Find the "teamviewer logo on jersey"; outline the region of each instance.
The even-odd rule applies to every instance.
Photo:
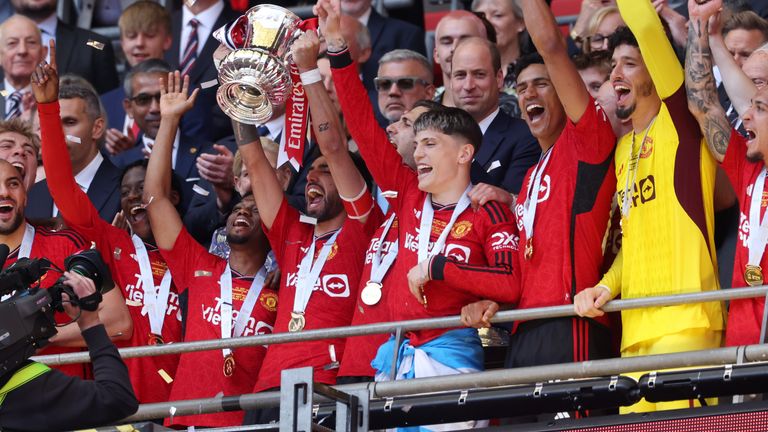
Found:
[[[330,297],[349,297],[350,293],[349,285],[347,275],[343,274],[332,274],[322,276],[322,287],[324,292]]]
[[[467,263],[469,262],[470,254],[471,250],[467,247],[455,244],[451,244],[446,246],[445,251],[445,256],[448,258],[453,258],[456,262]]]

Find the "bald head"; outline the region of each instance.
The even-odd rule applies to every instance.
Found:
[[[768,82],[768,44],[766,44],[754,51],[744,62],[742,66],[743,72],[751,79],[758,89],[765,87]]]
[[[451,62],[454,50],[461,40],[471,37],[479,37],[487,40],[487,34],[485,26],[480,18],[470,12],[461,10],[457,10],[449,13],[440,20],[435,31],[435,45],[433,56],[436,62],[440,64],[442,70],[445,75],[449,75],[451,68]]]
[[[13,15],[0,25],[0,64],[8,81],[17,89],[25,88],[30,82],[30,78],[35,66],[46,57],[47,48],[42,46],[41,34],[35,22],[30,19],[20,15]]]

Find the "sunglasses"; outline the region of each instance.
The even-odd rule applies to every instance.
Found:
[[[159,103],[160,101],[161,95],[160,93],[150,94],[145,93],[141,93],[129,99],[138,106],[144,107],[150,105],[154,99]]]
[[[398,78],[376,77],[374,80],[376,90],[380,92],[390,90],[393,84],[396,84],[399,89],[405,91],[413,89],[417,83],[425,86],[429,84],[426,80],[416,77],[402,77]]]

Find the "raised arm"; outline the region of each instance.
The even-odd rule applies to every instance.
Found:
[[[167,82],[161,89],[161,99],[160,103],[161,117],[161,122],[149,161],[144,184],[144,200],[150,220],[153,234],[158,247],[164,250],[171,250],[183,226],[182,220],[171,199],[172,157],[173,144],[181,116],[192,108],[199,89],[188,95],[189,76],[184,76],[183,83],[179,71],[168,74]]]
[[[674,94],[684,83],[684,73],[673,48],[667,37],[659,17],[650,0],[616,0],[621,16],[636,38],[644,61],[653,81],[658,94],[663,100]]]
[[[60,115],[60,109],[58,101],[59,81],[57,70],[55,66],[56,55],[55,42],[51,40],[50,50],[51,64],[45,67],[39,66],[33,75],[32,88],[38,107],[42,148],[43,165],[47,167],[46,172],[50,194],[66,222],[93,241],[92,233],[99,227],[107,223],[100,218],[97,210],[88,197],[76,183],[61,124]]]
[[[348,151],[346,137],[338,113],[322,83],[317,64],[320,42],[316,32],[308,31],[294,42],[291,49],[294,61],[302,74],[302,80],[309,103],[312,128],[321,152],[327,161],[330,171],[341,198],[347,203],[351,204],[349,216],[364,223],[373,207],[373,201],[367,188],[365,181],[353,161]]]
[[[713,16],[709,21],[709,43],[714,63],[719,68],[722,82],[731,103],[738,114],[742,115],[749,109],[752,97],[757,93],[757,88],[753,81],[745,74],[726,47],[722,33],[722,26],[720,13]]]
[[[589,94],[575,66],[568,55],[567,47],[550,9],[544,0],[522,0],[522,8],[526,27],[538,51],[544,60],[551,80],[568,116],[576,124],[581,118],[589,102]]]
[[[278,180],[275,172],[265,154],[257,131],[255,126],[243,124],[233,120],[232,123],[237,144],[248,172],[254,197],[262,223],[267,229],[271,229],[284,198],[283,190]]]
[[[721,0],[712,0],[700,6],[695,0],[689,0],[689,11],[690,19],[685,66],[685,75],[686,91],[689,109],[696,119],[712,154],[719,162],[723,162],[731,134],[731,128],[724,110],[719,101],[712,68],[712,56],[709,46],[709,40],[708,29],[710,16],[718,10],[721,5]]]

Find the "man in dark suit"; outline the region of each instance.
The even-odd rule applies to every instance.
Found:
[[[229,7],[228,2],[221,0],[197,0],[191,7],[186,1],[180,10],[173,14],[171,18],[173,44],[165,56],[166,61],[174,68],[190,76],[190,88],[198,87],[202,84],[210,83],[217,79],[218,74],[213,62],[213,54],[220,43],[211,35],[215,30],[240,16]],[[218,84],[201,90],[194,107],[182,120],[181,129],[192,136],[200,134],[211,141],[217,141],[223,137],[232,135],[230,120],[219,108],[216,102],[216,92]],[[187,119],[198,119],[188,124]]]
[[[90,31],[74,27],[59,20],[56,16],[57,0],[11,0],[16,12],[29,18],[36,22],[43,34],[43,45],[48,46],[49,39],[55,39],[57,45],[58,59],[58,68],[60,75],[73,74],[83,77],[93,85],[100,94],[118,87],[119,83],[113,47],[109,39]]]
[[[406,22],[383,16],[373,9],[371,0],[342,0],[341,5],[342,14],[354,17],[369,29],[372,50],[370,58],[362,65],[363,84],[369,91],[369,95],[373,96],[374,86],[373,80],[377,76],[380,58],[385,54],[395,49],[408,49],[426,55],[425,35],[423,29]],[[375,99],[371,99],[374,107],[378,106]],[[381,113],[377,111],[377,116],[381,117]]]
[[[108,160],[103,157],[99,150],[99,143],[103,138],[106,126],[98,96],[92,89],[75,81],[62,84],[59,93],[59,101],[61,109],[61,120],[65,135],[75,178],[78,184],[87,194],[103,219],[111,223],[119,210],[120,198],[119,188],[121,171]],[[44,180],[35,184],[30,190],[25,213],[28,217],[36,219],[47,219],[59,213],[55,207],[49,191],[47,181]]]
[[[524,121],[510,117],[499,110],[499,92],[503,85],[503,77],[499,54],[494,44],[482,38],[471,37],[461,41],[453,53],[450,83],[456,105],[469,113],[478,123],[483,133],[483,142],[475,157],[472,169],[472,183],[488,183],[498,189],[496,199],[511,205],[511,194],[518,195],[525,174],[538,160],[541,150]]]
[[[14,15],[0,24],[0,70],[4,76],[0,81],[0,119],[9,119],[20,117],[24,109],[24,101],[31,97],[30,78],[35,66],[47,56],[47,48],[42,45],[40,32],[33,21],[21,15]]]

